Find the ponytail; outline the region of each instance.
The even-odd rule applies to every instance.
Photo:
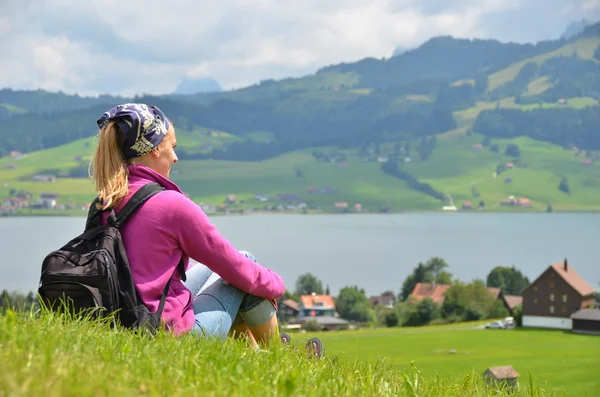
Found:
[[[97,205],[98,209],[115,208],[123,198],[126,197],[129,191],[128,184],[128,178],[129,174],[126,161],[121,151],[125,138],[118,127],[116,122],[110,122],[99,131],[98,140],[98,145],[93,159],[90,165],[90,177],[94,180],[97,194],[102,204]]]

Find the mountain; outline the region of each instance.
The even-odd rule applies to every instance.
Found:
[[[183,94],[183,95],[200,93],[213,92],[219,92],[223,90],[217,81],[211,78],[199,78],[195,79],[191,78],[186,78],[182,80],[182,81],[173,93],[174,94]]]
[[[256,186],[275,189],[261,174],[268,173],[261,164],[271,164],[298,178],[288,188],[296,194],[306,193],[299,184],[308,185],[307,175],[325,186],[344,180],[350,186],[356,182],[326,170],[329,164],[365,161],[353,174],[372,192],[394,183],[425,196],[398,201],[383,193],[367,195],[354,191],[356,198],[377,208],[402,209],[403,204],[415,208],[436,206],[450,192],[456,198],[489,197],[496,201],[520,183],[521,194],[536,200],[536,208],[544,208],[550,202],[558,208],[596,208],[589,198],[600,193],[598,165],[600,140],[597,130],[600,120],[600,25],[596,22],[572,37],[531,44],[502,43],[495,40],[470,40],[440,37],[429,40],[419,47],[387,59],[368,58],[355,62],[328,66],[304,77],[265,81],[239,90],[128,98],[111,97],[86,98],[42,91],[0,91],[0,157],[13,151],[42,153],[47,150],[57,150],[93,136],[96,132],[95,120],[109,106],[122,101],[140,101],[156,104],[169,115],[178,131],[179,153],[185,175],[182,182],[195,194],[209,194],[212,185],[198,185],[200,175],[193,170],[208,166],[202,161],[244,162],[231,167],[243,175],[248,161],[257,162]],[[459,193],[452,186],[467,186],[470,174],[473,181],[508,172],[504,167],[508,163],[525,171],[529,179],[498,186]],[[27,175],[16,171],[0,171],[9,180],[29,178],[31,173],[51,169],[50,165],[30,163]],[[531,191],[535,177],[545,181],[537,197]],[[563,197],[556,186],[568,180],[571,194]],[[72,161],[60,172],[81,174]],[[222,182],[210,181],[220,187],[210,197],[217,197],[226,191]],[[232,183],[247,186],[244,181],[232,179]],[[5,166],[15,165],[6,156]],[[226,174],[223,178],[236,178],[236,174]],[[366,181],[378,181],[376,187]],[[335,198],[344,201],[345,194]],[[81,154],[70,152],[73,158]]]
[[[574,21],[569,24],[563,33],[560,37],[562,39],[569,39],[578,35],[582,33],[585,29],[587,27],[593,23],[585,18],[579,21]]]

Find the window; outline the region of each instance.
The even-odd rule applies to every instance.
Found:
[[[549,283],[549,287],[552,288],[554,288],[554,281],[550,281]]]
[[[565,302],[569,301],[568,300],[567,296],[565,293],[562,297],[562,301]]]
[[[538,303],[538,299],[536,298],[534,298],[534,303],[537,304]]]
[[[533,290],[536,291],[538,290],[537,286],[534,286]]]
[[[566,305],[565,307],[563,304],[561,311],[562,313],[566,313],[567,311]]]
[[[554,294],[551,293],[549,296],[550,301],[553,302],[554,300]]]
[[[554,307],[552,304],[549,308],[549,311],[551,314],[554,313]]]

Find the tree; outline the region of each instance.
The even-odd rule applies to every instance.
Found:
[[[349,286],[341,289],[336,300],[336,309],[342,318],[352,321],[365,322],[370,320],[370,302],[363,289],[359,289],[357,286],[349,287]]]
[[[471,283],[456,282],[451,288],[446,291],[445,298],[442,308],[442,313],[445,318],[459,318],[465,321],[469,321],[487,318],[501,314],[503,315],[507,314],[505,309],[502,311],[498,301],[493,297],[482,280],[476,280]]]
[[[389,311],[391,312],[387,313],[384,319],[385,325],[388,327],[394,327],[398,326],[399,322],[399,320],[398,315],[393,311]]]
[[[322,282],[310,273],[307,273],[299,276],[296,283],[295,295],[304,295],[314,293],[319,294],[323,294]]]
[[[524,289],[526,289],[530,284],[529,278],[523,275],[521,271],[515,268],[515,266],[507,267],[498,266],[491,270],[487,277],[486,284],[489,287],[501,288],[504,294],[509,295],[521,295]]]
[[[434,281],[443,284],[450,284],[451,280],[451,273],[444,271],[449,266],[442,258],[436,257],[431,257],[425,264],[420,263],[413,269],[413,273],[406,277],[401,288],[401,293],[399,297],[400,300],[406,300],[414,288],[417,283],[429,283]]]
[[[497,144],[492,144],[489,149],[490,151],[495,153],[499,153],[499,145]]]
[[[505,154],[509,156],[515,157],[519,157],[520,155],[520,149],[518,145],[514,144],[508,144],[505,150]]]
[[[558,189],[568,195],[570,195],[571,192],[570,189],[567,179],[563,177],[559,185]]]
[[[431,298],[426,298],[421,300],[417,305],[413,307],[409,314],[405,325],[412,326],[416,326],[425,325],[435,319],[440,318],[440,308]]]

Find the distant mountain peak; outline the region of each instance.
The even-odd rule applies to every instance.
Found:
[[[184,94],[182,95],[191,94],[211,92],[219,92],[223,90],[219,83],[215,80],[211,78],[184,78],[176,89],[172,94]]]
[[[573,21],[566,27],[565,31],[561,34],[560,39],[565,39],[567,40],[581,34],[588,26],[592,25],[592,21],[591,21],[584,18],[579,21]]]

